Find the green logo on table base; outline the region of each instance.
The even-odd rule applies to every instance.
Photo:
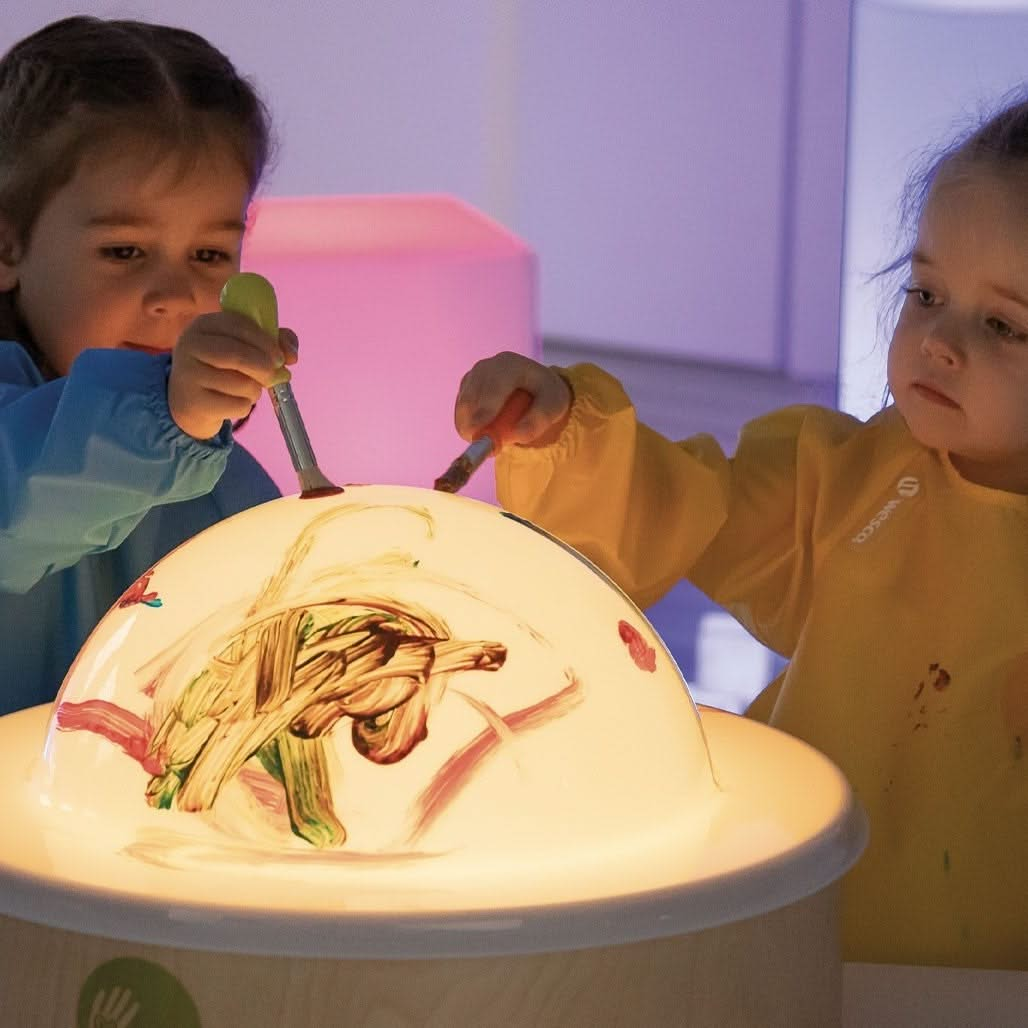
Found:
[[[201,1028],[198,1012],[190,996],[176,978],[159,965],[145,960],[133,958],[118,958],[98,966],[88,977],[79,994],[76,1028]]]

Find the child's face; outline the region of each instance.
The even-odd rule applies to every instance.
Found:
[[[56,192],[41,211],[27,243],[0,272],[2,288],[18,287],[17,307],[40,351],[59,374],[66,374],[77,355],[87,348],[112,348],[158,352],[170,351],[187,325],[199,314],[218,310],[221,286],[238,268],[249,190],[245,174],[227,153],[206,153],[186,175],[173,162],[162,164],[110,148],[85,156],[71,181]]]
[[[897,405],[914,436],[926,446],[949,452],[956,468],[969,480],[995,488],[1028,494],[1028,204],[1024,182],[975,165],[964,172],[944,171],[932,188],[920,223],[906,296],[889,354],[889,384]]]

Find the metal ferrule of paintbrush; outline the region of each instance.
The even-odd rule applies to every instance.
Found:
[[[323,492],[335,492],[339,491],[324,475],[318,467],[311,443],[289,381],[271,387],[269,391],[272,405],[281,429],[294,469],[297,473],[302,493],[308,495]]]

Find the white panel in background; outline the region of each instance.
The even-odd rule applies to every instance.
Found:
[[[761,2],[606,0],[603,4],[529,2],[524,4],[520,161],[520,213],[513,227],[541,254],[541,321],[546,334],[766,367],[777,363],[784,179],[789,3]]]

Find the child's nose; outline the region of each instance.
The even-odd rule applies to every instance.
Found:
[[[193,285],[188,274],[175,272],[169,269],[156,273],[147,285],[143,299],[143,305],[148,314],[160,317],[172,317],[192,314],[196,308],[196,299]]]
[[[938,361],[949,366],[956,366],[964,360],[964,351],[959,330],[957,326],[939,317],[933,324],[922,338],[921,347],[922,353],[933,361]]]

